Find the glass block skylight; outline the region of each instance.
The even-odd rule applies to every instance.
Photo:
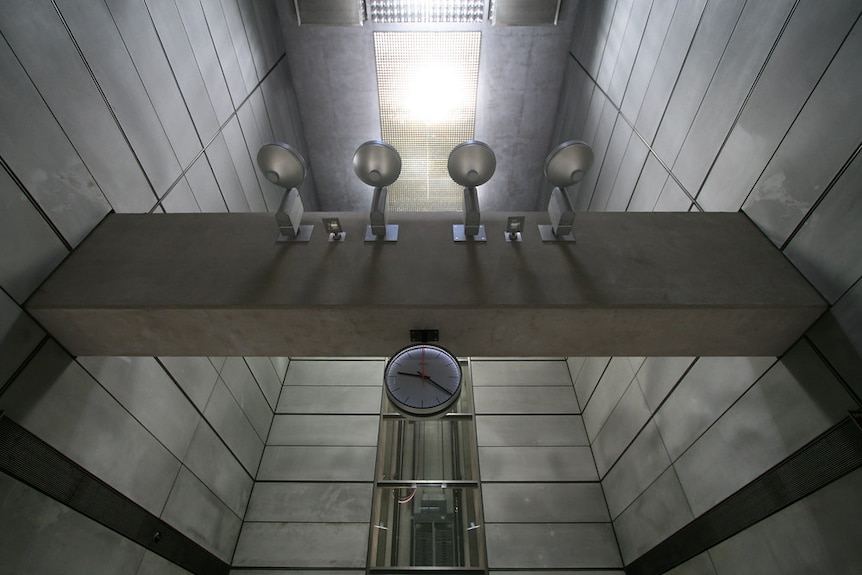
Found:
[[[481,22],[485,14],[485,0],[366,0],[369,19],[373,22],[388,23],[416,23],[439,22]]]
[[[390,211],[457,211],[461,209],[462,189],[449,178],[447,167],[448,155],[455,146],[474,137],[476,100],[481,36],[481,32],[375,32],[374,37],[382,136],[383,140],[396,148],[402,159],[402,172],[397,182],[389,187],[388,206]]]

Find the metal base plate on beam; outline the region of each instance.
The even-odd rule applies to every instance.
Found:
[[[366,226],[365,242],[396,242],[398,238],[399,225],[395,224],[386,224],[386,232],[385,236],[377,236],[373,234],[371,225]]]
[[[298,234],[295,238],[291,238],[279,232],[277,239],[277,243],[299,243],[308,242],[311,237],[314,225],[300,225]]]
[[[467,236],[464,231],[465,227],[463,224],[453,224],[453,238],[455,242],[485,242],[487,238],[484,224],[479,226],[479,232],[473,236]]]
[[[523,242],[523,236],[522,232],[511,233],[504,231],[504,238],[506,242]]]
[[[340,243],[345,241],[346,236],[346,232],[341,232],[337,234],[335,233],[328,233],[328,241],[332,243]]]
[[[573,232],[562,236],[558,236],[553,233],[553,227],[550,225],[538,225],[540,235],[543,242],[576,242]]]

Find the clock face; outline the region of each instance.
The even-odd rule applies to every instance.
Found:
[[[436,416],[446,412],[456,401],[460,393],[462,385],[462,370],[456,358],[443,348],[433,345],[419,344],[405,348],[392,357],[386,365],[384,377],[387,396],[399,410],[409,415],[424,417]]]

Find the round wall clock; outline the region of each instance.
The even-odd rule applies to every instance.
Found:
[[[419,417],[433,417],[445,413],[458,399],[462,386],[463,374],[457,359],[450,352],[436,345],[418,344],[403,348],[390,359],[385,368],[384,379],[386,394],[397,409],[408,416]]]

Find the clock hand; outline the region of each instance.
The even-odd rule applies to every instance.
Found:
[[[447,389],[433,380],[430,376],[426,375],[421,375],[422,378],[428,381],[438,388],[442,390],[451,396],[453,392]]]

